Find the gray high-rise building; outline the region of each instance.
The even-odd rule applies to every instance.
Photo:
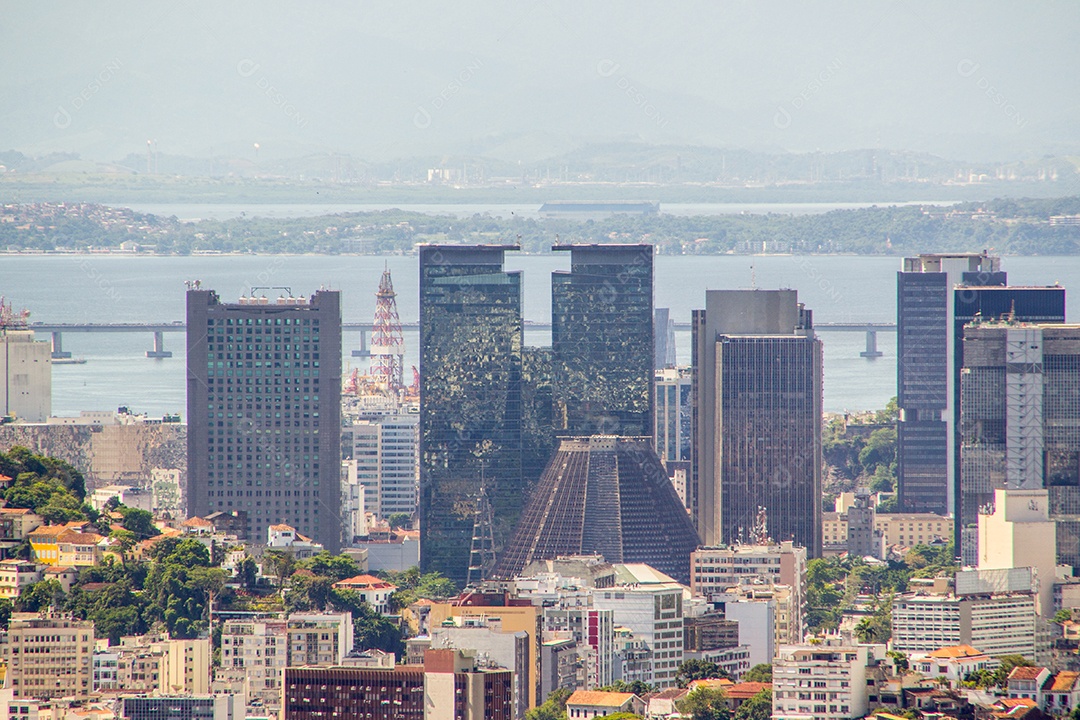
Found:
[[[903,270],[898,273],[898,344],[897,385],[900,414],[898,425],[898,490],[900,506],[906,511],[951,514],[957,512],[959,476],[959,375],[963,362],[963,326],[975,318],[996,318],[1008,314],[1018,320],[1038,322],[1064,322],[1064,288],[1008,286],[999,258],[982,253],[955,254],[926,254],[904,260]]]
[[[266,537],[267,526],[284,522],[336,553],[341,543],[340,472],[341,321],[339,292],[321,290],[310,297],[243,297],[236,303],[222,303],[214,290],[188,289],[187,306],[188,514],[202,516],[215,512],[243,511],[248,519],[248,537],[258,541]]]
[[[1048,489],[1050,501],[1050,516],[1057,524],[1058,564],[1080,565],[1080,361],[1080,326],[991,321],[968,324],[964,332],[964,361],[961,376],[961,483],[957,524],[964,563],[975,565],[978,558],[978,514],[994,507],[996,489]]]
[[[571,252],[571,271],[552,273],[552,351],[553,355],[554,431],[560,435],[616,434],[636,437],[652,433],[653,325],[653,245],[619,245],[559,245],[552,250]]]
[[[795,290],[709,290],[705,310],[695,310],[692,317],[694,420],[693,469],[687,500],[705,545],[731,544],[749,538],[762,507],[766,508],[769,534],[778,541],[789,540],[806,547],[809,557],[821,556],[821,482],[822,347],[813,330],[812,313],[798,302]]]
[[[475,508],[482,482],[492,507],[494,541],[499,545],[510,536],[521,510],[527,489],[522,471],[522,312],[521,273],[503,270],[504,252],[519,249],[509,245],[470,246],[420,246],[420,509],[421,565],[424,572],[439,571],[462,586],[467,580]]]

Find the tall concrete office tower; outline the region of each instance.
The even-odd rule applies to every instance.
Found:
[[[559,435],[611,434],[633,436],[651,435],[653,422],[653,246],[645,244],[619,245],[558,245],[551,249],[571,252],[571,271],[552,273],[552,349],[554,408],[553,412],[554,432]]]
[[[526,489],[522,469],[522,302],[520,272],[506,272],[503,267],[504,253],[518,246],[429,246],[420,246],[420,507],[421,565],[424,572],[439,571],[462,586],[467,580],[474,511],[482,482],[493,510],[495,543],[507,541],[520,513]]]
[[[909,512],[957,513],[959,477],[959,375],[963,362],[963,326],[975,318],[995,319],[1006,314],[1017,320],[1037,322],[1064,322],[1064,288],[1007,286],[1007,276],[1000,268],[1000,259],[986,254],[926,254],[904,260],[903,270],[898,273],[898,346],[897,383],[900,418],[898,425],[898,490],[901,507]],[[956,522],[957,534],[962,526]]]
[[[308,298],[283,295],[277,298],[243,297],[235,304],[222,303],[214,291],[188,288],[187,301],[188,513],[202,517],[214,511],[246,513],[249,538],[262,542],[268,525],[284,522],[336,552],[341,546],[340,471],[341,341],[340,293],[321,290]]]
[[[790,540],[805,547],[810,558],[821,555],[821,481],[822,347],[813,330],[812,312],[798,302],[796,290],[709,291],[706,296],[706,309],[693,311],[692,321],[695,415],[693,475],[688,499],[699,534],[707,545],[729,544],[748,539],[762,507],[767,511],[769,535],[777,541]]]
[[[1024,496],[1019,492],[1035,493],[1023,501],[1041,514],[1036,520],[1054,521],[1057,535],[1057,564],[1070,565],[1080,564],[1080,374],[1080,326],[990,321],[970,324],[964,330],[964,359],[961,377],[961,484],[957,524],[965,564],[983,564],[986,549],[978,530],[986,514],[1000,511],[1001,491],[1008,490],[1016,497]],[[1053,560],[1040,569],[1040,581],[1047,588],[1055,566]],[[1054,543],[1041,542],[1025,551],[1040,552],[1053,548]]]

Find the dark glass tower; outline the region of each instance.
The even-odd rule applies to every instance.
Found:
[[[963,327],[974,318],[994,319],[1010,313],[1018,321],[1041,322],[1064,322],[1064,288],[1008,286],[1006,274],[1000,270],[1000,259],[986,254],[927,254],[904,259],[904,269],[898,273],[898,359],[897,368],[898,402],[901,412],[898,428],[898,489],[901,508],[910,512],[930,512],[944,515],[959,512],[960,449],[960,371],[963,366]],[[957,537],[963,524],[955,523]]]
[[[767,512],[769,533],[775,540],[790,540],[807,548],[808,557],[821,556],[821,482],[822,347],[813,330],[812,313],[798,302],[795,290],[708,291],[706,297],[706,310],[693,311],[693,393],[695,397],[693,467],[688,500],[700,535],[707,545],[730,544],[747,539],[763,506]]]
[[[556,251],[571,252],[571,271],[552,273],[552,332],[554,412],[554,430],[559,435],[611,434],[633,436],[650,435],[653,423],[652,390],[654,352],[653,339],[653,249],[652,245],[569,245],[552,247]]]
[[[521,273],[503,270],[504,253],[517,246],[420,246],[420,501],[421,565],[424,572],[439,571],[462,586],[466,583],[476,502],[483,477],[494,514],[493,536],[497,547],[507,540],[519,516],[526,491],[522,467],[522,316]]]
[[[341,543],[340,496],[340,455],[341,314],[339,292],[322,290],[309,298],[243,298],[236,304],[223,304],[212,290],[187,291],[188,515],[204,516],[214,511],[247,513],[249,538],[265,543],[267,525],[285,523],[337,553]]]

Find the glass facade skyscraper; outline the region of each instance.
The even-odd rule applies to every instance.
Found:
[[[340,469],[341,321],[339,292],[321,290],[308,298],[243,298],[236,304],[223,304],[212,290],[190,289],[187,293],[188,508],[190,516],[204,516],[214,511],[247,513],[249,539],[264,542],[269,524],[286,523],[335,552],[341,547]]]
[[[494,519],[493,535],[497,545],[509,538],[522,507],[526,490],[522,468],[522,310],[521,273],[503,270],[504,253],[517,246],[430,246],[420,246],[420,497],[421,565],[424,572],[439,571],[462,586],[466,583],[475,507],[483,478]]]
[[[651,435],[653,422],[651,382],[653,373],[653,247],[649,245],[619,245],[556,245],[553,250],[571,252],[571,271],[552,273],[552,339],[555,405],[554,410],[555,433],[562,435],[614,434],[632,436]]]

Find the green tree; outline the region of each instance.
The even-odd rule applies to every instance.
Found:
[[[404,513],[395,513],[390,515],[387,519],[388,524],[390,528],[394,529],[411,526],[411,515]]]
[[[645,695],[656,691],[655,687],[640,680],[635,680],[628,683],[621,680],[617,680],[610,685],[599,688],[600,691],[627,693],[632,693],[642,697]]]
[[[734,720],[770,720],[773,711],[772,706],[772,691],[766,687],[751,698],[740,705],[736,710],[734,714]]]
[[[318,576],[323,576],[331,578],[335,581],[345,580],[360,574],[360,567],[352,558],[345,554],[333,555],[327,551],[323,551],[306,560],[298,561],[295,565],[296,569],[306,569]]]
[[[689,693],[685,698],[677,702],[677,707],[680,713],[687,715],[693,720],[730,720],[731,716],[726,704],[726,698],[724,690],[701,687]]]
[[[695,659],[684,660],[678,667],[675,678],[677,686],[684,689],[690,682],[696,680],[723,678],[730,678],[730,674],[714,662]]]
[[[762,663],[754,666],[741,677],[744,682],[757,682],[772,683],[772,665],[768,663]]]
[[[283,590],[285,586],[285,580],[295,571],[296,565],[296,560],[294,554],[285,550],[275,549],[270,549],[265,552],[263,557],[264,567],[264,572],[268,571],[277,578],[277,585],[279,590]]]
[[[0,598],[0,629],[7,630],[9,625],[10,618],[14,608],[12,600],[5,598]]]
[[[994,685],[998,687],[1005,687],[1008,676],[1015,667],[1031,667],[1035,665],[1023,656],[1015,654],[1004,655],[999,657],[1000,665],[994,672]]]
[[[1072,611],[1069,609],[1063,609],[1056,612],[1054,616],[1052,622],[1059,624],[1063,624],[1072,620]]]
[[[544,703],[526,712],[525,720],[565,720],[566,716],[566,702],[572,693],[571,689],[559,688],[550,693]]]
[[[251,591],[255,589],[257,582],[258,566],[254,559],[250,556],[246,556],[241,564],[239,574],[242,580],[242,584],[246,590]]]
[[[140,540],[156,536],[161,533],[154,524],[152,513],[141,509],[125,507],[122,506],[120,511],[123,516],[122,525],[125,529],[131,532]]]
[[[64,605],[65,594],[61,585],[58,580],[44,580],[30,585],[17,597],[14,603],[14,610],[20,612],[40,612],[52,606],[60,608]]]

